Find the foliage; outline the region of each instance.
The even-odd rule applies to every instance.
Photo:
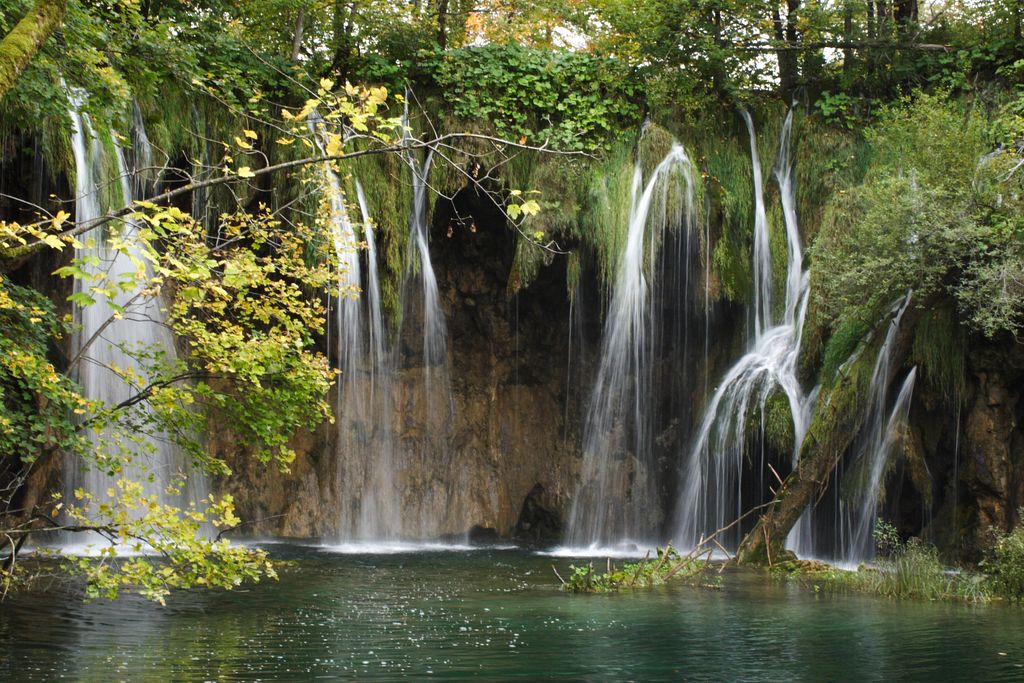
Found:
[[[962,320],[969,327],[990,337],[1003,332],[1016,333],[1024,320],[1024,263],[1021,259],[1020,179],[1008,171],[1016,161],[1016,152],[1006,149],[985,153],[985,123],[979,114],[936,96],[920,95],[916,100],[888,109],[879,124],[866,133],[873,150],[873,161],[863,183],[837,195],[828,210],[822,233],[813,250],[816,288],[813,296],[832,329],[856,327],[855,320],[874,320],[900,293],[912,288],[918,302],[950,298],[956,302]]]
[[[626,564],[619,568],[614,566],[609,558],[606,571],[601,573],[596,573],[592,562],[580,567],[571,564],[569,578],[562,580],[562,590],[574,593],[594,593],[611,592],[632,588],[648,588],[666,583],[674,579],[698,583],[703,582],[706,573],[711,566],[708,552],[692,553],[682,556],[670,546],[663,549],[657,548],[657,559],[650,559],[649,555],[639,562]]]
[[[822,587],[835,591],[854,591],[901,599],[950,600],[969,602],[986,602],[991,599],[984,577],[966,572],[948,572],[940,560],[936,548],[916,538],[903,541],[892,525],[880,521],[873,532],[878,549],[878,558],[873,566],[861,566],[854,572],[828,566],[818,567],[802,576],[801,580],[812,584],[816,591]]]
[[[171,589],[204,586],[227,588],[274,573],[263,552],[211,538],[211,531],[238,525],[230,495],[181,506],[162,504],[132,476],[154,479],[144,460],[158,441],[168,441],[187,453],[197,471],[229,475],[229,463],[205,448],[202,437],[206,420],[214,420],[261,464],[275,460],[284,471],[294,456],[288,444],[297,428],[313,428],[332,417],[325,398],[335,372],[315,346],[326,319],[320,292],[336,283],[337,253],[325,248],[326,220],[290,221],[258,202],[224,213],[207,226],[172,204],[142,201],[120,208],[129,198],[109,190],[101,192],[106,224],[81,235],[81,226],[69,228],[67,212],[33,223],[0,223],[0,248],[8,259],[17,259],[31,249],[76,250],[54,274],[79,282],[69,302],[80,309],[99,308],[109,321],[147,316],[153,305],[165,307],[166,322],[183,348],[180,355],[138,344],[120,344],[130,366],[108,368],[123,378],[129,395],[118,404],[88,398],[68,377],[97,338],[85,339],[61,375],[46,359],[52,345],[71,328],[53,320],[52,306],[40,294],[3,282],[0,313],[10,322],[0,340],[10,350],[0,384],[11,410],[5,413],[3,464],[14,472],[4,482],[8,507],[23,488],[33,463],[43,455],[63,455],[66,461],[103,472],[117,481],[106,493],[82,491],[44,515],[37,504],[0,514],[13,551],[5,560],[4,580],[14,581],[17,552],[27,537],[57,530],[96,531],[114,543],[97,561],[87,558],[69,560],[64,567],[87,578],[89,596],[110,596],[129,589],[161,602]],[[340,132],[342,125],[379,145],[395,139],[399,124],[381,115],[388,92],[381,88],[334,87],[326,78],[295,114],[285,109],[279,129],[295,136],[275,142],[285,150],[296,143],[313,150],[315,133],[330,156],[341,156],[347,143]],[[243,186],[257,176],[259,133],[245,128],[222,148],[217,178],[203,177],[193,187],[232,183]],[[101,130],[92,161],[101,179],[117,178],[117,149],[112,135]],[[316,108],[322,112],[320,129],[313,133],[305,120]],[[105,269],[93,244],[100,239],[106,262],[126,265]],[[138,557],[120,558],[126,550],[145,553]]]
[[[640,110],[636,103],[638,92],[626,66],[615,60],[598,58],[586,53],[566,51],[546,51],[513,44],[466,48],[435,54],[432,58],[434,77],[457,117],[491,120],[499,136],[566,149],[593,149],[607,145],[611,137],[620,130],[640,125]]]
[[[4,461],[15,461],[27,466],[43,453],[59,450],[74,450],[84,447],[83,439],[67,416],[85,412],[89,405],[66,375],[61,374],[47,358],[49,340],[62,338],[68,331],[68,324],[57,317],[52,303],[38,292],[12,284],[5,276],[0,276],[0,326],[5,331],[0,337],[0,399],[4,408],[0,418],[0,457]]]
[[[1024,525],[1018,524],[1011,532],[995,534],[995,542],[989,556],[982,565],[990,579],[990,584],[994,592],[1007,600],[1017,602],[1024,600]]]
[[[840,126],[849,129],[855,125],[856,120],[852,110],[853,98],[845,93],[831,93],[826,90],[819,97],[814,106],[819,112],[825,122]]]
[[[64,560],[65,569],[86,578],[86,597],[114,599],[123,591],[131,591],[162,604],[172,590],[202,587],[230,590],[246,582],[257,582],[263,578],[277,579],[275,571],[263,550],[230,544],[228,540],[209,534],[206,528],[229,530],[241,521],[234,515],[232,496],[210,497],[184,509],[159,503],[156,495],[146,495],[140,483],[122,479],[107,494],[108,502],[95,503],[93,494],[77,491],[78,502],[65,511],[76,524],[93,529],[111,544],[94,546],[97,555],[68,556]]]
[[[310,268],[303,259],[310,232],[303,225],[284,226],[268,212],[222,216],[219,242],[207,243],[204,228],[176,208],[141,202],[130,226],[138,232],[131,241],[114,231],[108,232],[109,249],[130,259],[138,269],[127,273],[97,271],[87,250],[57,272],[85,283],[74,302],[81,307],[110,305],[112,317],[139,315],[145,302],[165,289],[174,291],[167,323],[187,345],[188,353],[178,360],[157,349],[133,346],[121,349],[143,369],[114,368],[135,392],[117,406],[89,398],[45,361],[48,341],[66,328],[45,321],[52,316],[49,307],[20,288],[10,289],[28,304],[7,296],[6,312],[16,324],[18,315],[32,316],[34,344],[17,353],[17,373],[5,372],[5,387],[19,388],[22,395],[5,417],[5,462],[15,457],[28,466],[41,454],[59,450],[117,478],[104,498],[100,492],[76,491],[76,500],[58,504],[49,518],[23,512],[22,521],[6,531],[16,538],[53,529],[97,530],[115,544],[101,551],[100,559],[68,559],[65,567],[86,577],[90,597],[113,597],[125,589],[162,602],[171,589],[203,586],[227,588],[274,573],[263,552],[212,538],[207,530],[237,526],[231,496],[208,499],[184,508],[158,503],[156,496],[145,494],[141,483],[122,476],[131,461],[145,472],[143,456],[157,439],[167,439],[186,451],[199,470],[228,474],[228,464],[206,450],[200,438],[204,419],[214,417],[264,462],[275,457],[283,469],[293,456],[287,442],[299,426],[313,427],[331,415],[324,400],[333,374],[323,356],[313,350],[314,337],[322,328],[323,312],[318,299],[303,293],[331,282],[330,269],[322,260]],[[126,305],[113,303],[116,290],[139,292]],[[21,407],[41,407],[34,416],[24,416]],[[125,551],[146,552],[140,557],[119,558]],[[62,247],[64,238],[82,247],[72,235],[53,242]],[[69,518],[67,524],[53,521],[60,512]],[[7,345],[11,339],[6,332],[0,342]],[[40,530],[40,518],[50,524]]]
[[[153,232],[144,231],[139,237],[164,240],[158,273],[174,284],[176,295],[170,310],[170,322],[177,335],[188,342],[190,367],[196,400],[210,407],[227,428],[255,449],[254,455],[263,462],[275,457],[284,467],[294,456],[287,442],[298,427],[313,427],[331,414],[323,400],[333,375],[324,356],[313,351],[315,335],[322,332],[324,313],[319,300],[310,298],[306,292],[327,285],[332,279],[323,262],[311,267],[305,263],[305,248],[311,237],[310,228],[303,225],[284,226],[263,207],[260,213],[227,215],[221,218],[222,243],[211,250],[202,242],[203,228],[182,214],[152,206],[143,206],[150,211],[141,214]],[[230,389],[222,389],[226,380]]]

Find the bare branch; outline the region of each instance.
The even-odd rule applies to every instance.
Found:
[[[520,143],[493,136],[473,133],[449,133],[424,141],[414,141],[333,155],[310,157],[283,162],[252,171],[253,178],[319,163],[348,160],[361,157],[385,154],[399,154],[423,149],[434,150],[451,140],[474,140],[490,142],[499,146],[563,156],[588,156],[586,152],[574,150],[557,150],[542,146]],[[248,181],[232,173],[216,177],[194,182],[149,198],[146,203],[161,204],[196,190]],[[69,229],[55,234],[59,237],[78,236],[114,220],[125,218],[137,210],[138,204],[134,203],[92,220],[80,223]],[[20,258],[45,246],[41,239],[9,251],[6,258]],[[41,228],[50,221],[41,221],[26,227]]]

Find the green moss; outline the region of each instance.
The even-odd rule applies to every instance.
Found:
[[[788,398],[782,390],[774,389],[765,399],[763,415],[759,405],[749,413],[747,428],[748,434],[760,434],[763,428],[764,443],[772,452],[780,454],[791,454],[795,445],[795,437],[792,413]]]
[[[633,141],[624,139],[613,146],[603,162],[591,167],[583,184],[580,201],[581,209],[576,235],[588,253],[593,255],[599,281],[607,286],[614,280],[619,258],[625,243],[628,227],[633,171]]]
[[[550,264],[554,257],[553,253],[538,246],[525,237],[518,235],[516,242],[516,250],[506,289],[510,297],[533,282],[542,267]]]
[[[765,417],[764,425],[766,442],[778,453],[791,453],[795,444],[795,437],[792,412],[789,401],[784,392],[774,391],[766,400],[764,409]]]
[[[878,335],[872,335],[860,343],[836,371],[832,384],[823,385],[816,406],[801,452],[801,457],[833,458],[844,452],[862,424],[864,413],[864,398],[867,394],[875,361],[881,342]]]
[[[411,173],[407,165],[396,155],[389,154],[359,157],[346,163],[344,167],[350,197],[355,198],[354,180],[358,179],[363,188],[371,218],[376,228],[376,245],[378,253],[382,308],[387,319],[394,325],[401,319],[402,306],[400,301],[402,283],[404,279],[409,241],[409,223],[413,203]]]
[[[657,124],[653,123],[646,125],[637,144],[637,156],[639,160],[642,174],[645,179],[650,178],[658,164],[667,156],[676,140],[670,132]]]
[[[201,104],[204,97],[186,89],[171,81],[161,88],[159,95],[143,96],[137,99],[143,118],[148,136],[154,148],[155,161],[162,161],[164,157],[173,158],[181,152],[194,157],[200,150],[196,119],[199,111],[209,109]]]
[[[776,320],[781,320],[784,314],[789,256],[789,249],[787,231],[783,215],[781,204],[774,202],[767,207],[767,214],[769,230],[769,247],[772,259],[773,311]]]
[[[824,125],[815,117],[797,116],[794,123],[793,138],[796,143],[794,151],[796,164],[795,171],[797,212],[801,223],[801,231],[805,244],[811,243],[821,227],[826,206],[835,192],[860,181],[866,171],[869,155],[869,148],[859,136]]]
[[[940,395],[951,405],[963,400],[966,390],[965,365],[966,343],[966,331],[959,323],[952,305],[946,305],[923,314],[916,325],[911,353],[911,361],[921,367],[924,379],[928,387]]]
[[[839,322],[825,344],[820,375],[820,381],[826,384],[831,384],[842,364],[846,362],[871,330],[871,326],[862,319],[853,318]]]
[[[712,266],[719,285],[718,290],[721,297],[739,303],[749,302],[752,289],[751,247],[754,215],[753,185],[748,143],[743,142],[736,131],[724,139],[708,131],[698,142],[697,149],[702,152],[698,158],[704,169],[704,188],[708,195],[708,204],[712,226]]]
[[[33,7],[0,41],[0,97],[6,94],[22,71],[54,30],[58,28],[66,12],[67,0],[38,0]]]
[[[568,297],[571,302],[575,302],[578,291],[582,271],[581,260],[578,252],[571,252],[567,257],[567,262],[566,267],[567,271],[566,282]]]

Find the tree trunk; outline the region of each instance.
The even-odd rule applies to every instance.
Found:
[[[777,2],[772,4],[772,21],[776,40],[780,43],[780,47],[787,48],[793,47],[797,44],[798,35],[796,27],[796,14],[799,9],[801,0],[786,0],[787,16],[783,22]],[[782,49],[777,52],[777,60],[779,65],[780,87],[782,97],[788,101],[796,84],[798,73],[798,57],[795,51],[788,49]]]
[[[889,23],[890,15],[890,9],[888,3],[884,0],[876,0],[876,7],[875,11],[878,37],[883,39],[890,37],[890,30]]]
[[[1014,27],[1013,32],[1017,55],[1024,53],[1024,39],[1022,39],[1022,18],[1024,18],[1024,0],[1017,0],[1014,4]]]
[[[845,43],[853,43],[853,8],[849,0],[844,3],[843,14],[843,39]],[[843,48],[843,74],[848,79],[852,73],[853,59],[853,50],[849,48]]]
[[[340,0],[335,0],[332,25],[333,31],[332,41],[333,45],[333,57],[330,70],[339,72],[343,78],[347,74],[349,61],[351,56],[352,46],[350,38],[350,26],[352,15],[355,11],[353,4]]]
[[[438,26],[437,40],[439,47],[443,50],[446,48],[447,36],[446,24],[448,16],[448,12],[449,0],[438,0],[437,5],[437,28]]]
[[[836,467],[864,424],[864,398],[869,389],[875,358],[867,349],[862,349],[861,357],[841,376],[836,378],[831,388],[822,391],[813,419],[801,447],[798,465],[783,483],[769,507],[740,545],[736,556],[737,562],[747,564],[771,564],[773,559],[785,556],[785,542],[789,533],[806,509],[817,501],[824,492]],[[920,309],[909,308],[906,312],[895,339],[892,368],[899,368],[908,351]],[[884,330],[877,330],[875,335],[884,334]]]
[[[896,29],[898,34],[901,39],[906,39],[910,37],[914,26],[917,22],[918,16],[918,0],[894,0],[893,7],[893,13],[896,25]]]
[[[711,10],[711,22],[714,43],[718,47],[723,47],[722,32],[722,14],[720,8],[716,7]],[[712,89],[715,93],[719,92],[726,80],[723,73],[720,60],[715,60],[712,64]]]
[[[0,98],[4,97],[16,80],[48,38],[62,22],[67,8],[67,0],[37,0],[36,4],[0,42]]]
[[[306,10],[305,5],[299,8],[294,34],[291,55],[291,62],[297,62],[300,55],[304,30]]]

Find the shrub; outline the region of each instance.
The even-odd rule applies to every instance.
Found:
[[[983,564],[993,590],[998,595],[1008,600],[1020,602],[1024,597],[1024,525],[1019,525],[1011,532],[998,535],[990,556]]]
[[[657,548],[657,559],[650,559],[649,555],[639,562],[626,564],[619,568],[608,560],[606,572],[597,573],[592,562],[584,566],[570,565],[569,579],[564,579],[555,571],[556,575],[562,583],[562,589],[568,592],[581,593],[611,592],[636,587],[647,588],[663,584],[673,579],[686,579],[693,581],[703,577],[710,565],[709,553],[705,551],[695,552],[682,556],[670,546],[663,549]]]
[[[806,576],[814,583],[815,590],[823,588],[839,591],[846,590],[902,599],[955,600],[970,602],[985,602],[991,598],[984,576],[961,571],[950,571],[941,563],[936,547],[915,537],[903,542],[894,526],[880,520],[873,533],[879,558],[873,566],[862,565],[854,572],[831,567],[806,572]],[[1024,558],[1024,536],[1022,536],[1020,547]]]

